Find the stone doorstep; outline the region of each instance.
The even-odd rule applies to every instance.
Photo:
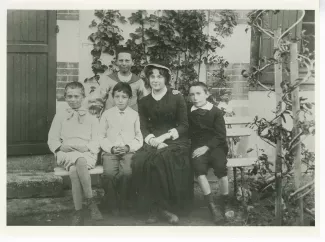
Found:
[[[65,212],[72,212],[74,209],[74,207],[71,190],[65,190],[62,197],[36,198],[15,199],[11,199],[7,200],[7,221],[15,217],[21,217],[33,215],[50,214],[55,214]],[[193,203],[195,207],[205,207],[206,205],[204,199],[204,197],[198,184],[194,182],[194,203]],[[97,203],[99,204],[104,195],[104,190],[101,188],[94,188],[93,191],[93,195]],[[211,183],[211,188],[215,196],[218,192],[218,186]]]
[[[74,210],[74,207],[71,190],[67,190],[63,192],[63,197],[36,198],[15,199],[11,199],[7,200],[7,217],[19,217],[31,215],[44,214],[50,214],[64,212],[70,212]],[[97,203],[99,203],[104,194],[103,189],[93,189],[93,195]]]
[[[63,190],[63,178],[56,176],[52,173],[36,172],[22,172],[20,173],[11,173],[7,174],[7,199],[19,198],[42,197],[55,197],[62,196]]]
[[[59,168],[55,168],[55,172],[41,172],[37,171],[31,172],[21,172],[9,173],[7,176],[7,199],[21,198],[44,197],[58,197],[63,196],[63,189],[71,189],[71,184],[70,179],[65,170],[56,170]],[[232,167],[237,166],[242,166],[246,167],[252,165],[257,158],[239,158],[237,159],[228,159],[228,165],[230,169]],[[95,169],[91,170],[91,175],[92,185],[94,189],[96,187],[101,188],[101,181],[100,174],[102,171],[102,167],[98,165],[97,170]],[[214,175],[212,170],[210,169],[207,177],[210,183],[218,182],[218,180]],[[228,176],[231,177],[232,173],[229,168]],[[57,176],[61,174],[62,176]]]
[[[56,165],[55,159],[53,154],[50,154],[46,155],[41,155],[11,156],[7,157],[7,173],[18,172],[28,172],[33,171],[48,172],[52,172],[54,168]]]
[[[50,172],[30,171],[31,172],[23,171],[17,172],[7,174],[7,199],[24,198],[57,197],[63,196],[63,192],[67,189],[71,189],[71,184],[69,176],[65,176],[63,177],[55,175],[54,172]],[[93,188],[101,186],[100,176],[97,174],[91,174],[91,179]]]

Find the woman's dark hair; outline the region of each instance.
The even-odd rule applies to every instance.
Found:
[[[83,84],[77,81],[73,81],[75,82],[71,82],[66,85],[65,88],[64,96],[66,96],[67,90],[68,89],[79,89],[81,90],[81,94],[82,94],[84,98],[85,96],[85,90]]]
[[[122,82],[118,82],[114,87],[112,93],[113,98],[115,94],[115,92],[122,92],[128,95],[129,98],[133,97],[132,96],[132,91],[131,87],[128,83]]]
[[[153,75],[153,70],[156,69],[160,72],[158,73],[161,74],[165,79],[165,84],[166,86],[170,85],[171,75],[170,75],[168,70],[166,69],[154,66],[148,66],[145,70],[145,75],[148,80],[150,80],[149,78],[152,73]]]

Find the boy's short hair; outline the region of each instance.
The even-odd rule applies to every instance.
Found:
[[[65,95],[66,97],[67,90],[70,89],[79,89],[81,90],[81,94],[82,94],[84,98],[85,96],[85,90],[83,84],[77,81],[75,81],[68,83],[65,87],[64,97]]]
[[[133,97],[132,96],[132,91],[131,87],[128,83],[122,82],[120,82],[116,84],[113,89],[112,93],[112,97],[114,97],[116,91],[117,92],[123,92],[128,95],[129,98]]]
[[[196,87],[197,86],[202,87],[202,89],[206,92],[204,93],[208,93],[209,92],[208,87],[205,83],[201,82],[195,82],[191,84],[190,87],[191,88],[192,87]]]
[[[116,60],[118,60],[118,55],[121,53],[129,53],[131,56],[132,61],[134,58],[133,52],[128,48],[126,47],[121,47],[117,49],[116,52]]]

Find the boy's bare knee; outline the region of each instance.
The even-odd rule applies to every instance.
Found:
[[[87,167],[87,160],[83,157],[81,157],[76,160],[76,165],[86,165]]]
[[[71,166],[69,169],[69,174],[70,176],[74,176],[77,175],[77,171],[76,166]]]
[[[83,157],[79,157],[76,162],[87,162],[85,158]]]

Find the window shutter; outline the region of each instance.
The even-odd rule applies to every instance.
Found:
[[[298,20],[301,15],[301,11],[293,10],[281,10],[276,14],[269,12],[264,21],[265,22],[264,27],[269,29],[273,31],[280,27],[282,28],[282,33]],[[266,59],[273,58],[273,47],[274,43],[272,38],[263,33],[262,33],[260,38],[259,61],[260,66],[262,66],[266,63],[261,62],[261,59],[265,57]],[[264,70],[262,75],[260,77],[260,82],[264,84],[270,85],[274,85],[274,67],[270,66]],[[302,25],[301,21],[295,28],[291,30],[292,38],[300,38],[301,31]],[[286,72],[283,72],[283,80],[289,78]],[[285,66],[282,67],[285,69]]]

